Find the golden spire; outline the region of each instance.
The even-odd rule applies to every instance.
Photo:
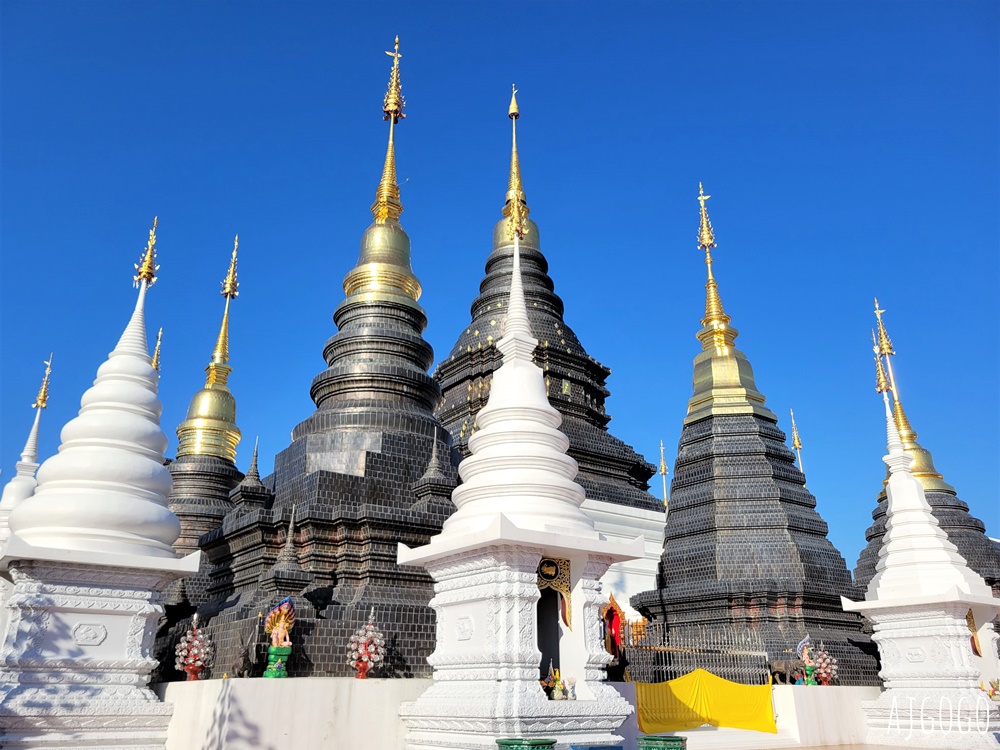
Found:
[[[877,336],[877,346],[879,354],[886,356],[890,356],[895,354],[892,343],[888,336],[882,318],[882,314],[886,311],[879,308],[878,298],[874,298],[874,303],[875,307],[874,311],[877,318],[878,335]]]
[[[790,413],[792,428],[792,446],[797,452],[803,448],[798,431],[794,415],[794,411],[790,408]]]
[[[890,388],[882,360],[877,338],[873,328],[871,332],[873,344],[873,351],[875,356],[876,368],[876,393],[884,393],[890,390]]]
[[[520,116],[519,109],[516,98],[516,85],[512,83],[512,95],[508,111],[508,115],[512,123],[512,145],[509,180],[505,203],[502,213],[508,220],[507,233],[510,240],[516,235],[523,240],[526,228],[525,223],[530,210],[527,204],[521,176],[517,146],[516,123]]]
[[[145,282],[146,286],[150,287],[155,283],[156,279],[155,273],[160,269],[156,262],[156,250],[155,246],[156,240],[156,232],[158,217],[154,217],[152,227],[149,233],[149,237],[147,245],[139,264],[134,264],[137,273],[133,278],[136,287]]]
[[[397,222],[403,210],[396,174],[394,143],[394,126],[406,116],[403,112],[405,101],[401,93],[399,66],[399,39],[396,35],[394,51],[385,53],[394,59],[388,86],[383,103],[384,120],[390,121],[388,146],[381,180],[377,189],[375,201],[371,207],[371,211],[377,224],[383,224],[390,221]]]
[[[50,359],[44,362],[46,366],[44,376],[34,403],[31,408],[44,409],[47,407],[47,402],[49,394],[49,382],[51,371],[51,364],[54,356],[50,352]]]
[[[228,341],[229,325],[229,313],[230,301],[238,295],[237,265],[238,233],[234,240],[234,245],[227,274],[222,283],[222,289],[221,293],[226,299],[223,317],[212,358],[212,363],[224,365],[228,363],[229,355]],[[229,374],[225,373],[223,378]]]
[[[725,313],[718,291],[718,286],[714,277],[711,250],[717,246],[712,226],[708,216],[706,202],[711,196],[704,193],[702,183],[699,183],[700,223],[698,238],[699,247],[704,250],[707,269],[706,300],[705,315],[701,322],[704,327],[711,329],[710,345],[707,337],[703,341],[706,347],[714,346],[717,356],[727,355],[736,335],[727,328],[732,319]]]
[[[160,327],[158,332],[157,339],[152,360],[152,366],[158,373],[160,370],[160,356],[163,328]]]
[[[668,505],[668,500],[666,476],[668,472],[665,457],[665,450],[663,441],[660,439],[660,452],[659,473],[661,477],[663,485],[663,499],[664,505]]]
[[[211,360],[206,368],[206,384],[192,399],[185,421],[177,427],[178,441],[177,457],[191,454],[214,456],[235,463],[236,448],[241,438],[240,430],[235,423],[236,413],[235,399],[227,386],[228,377],[232,370],[228,363],[229,359],[228,335],[229,331],[229,312],[231,300],[238,295],[237,262],[238,234],[235,239],[227,274],[222,283],[222,294],[226,300],[221,326]]]

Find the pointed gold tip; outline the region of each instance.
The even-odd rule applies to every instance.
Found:
[[[660,451],[659,474],[662,476],[666,476],[668,472],[666,463],[665,458],[665,449],[663,441],[661,439],[660,444]]]
[[[152,359],[152,366],[156,372],[160,373],[160,358],[163,328],[160,327],[157,335],[157,339]]]
[[[890,390],[890,386],[882,360],[882,356],[880,352],[875,332],[873,328],[871,332],[873,343],[873,352],[875,356],[876,368],[876,393],[883,393]]]
[[[711,250],[717,246],[707,211],[706,202],[711,196],[704,193],[703,185],[699,181],[699,194],[697,198],[700,204],[700,226],[698,238],[699,247],[704,250],[707,269],[706,298],[705,314],[701,322],[704,327],[713,329],[711,337],[702,339],[706,349],[713,345],[718,356],[726,355],[733,344],[735,337],[728,328],[731,319],[725,312],[718,290],[718,285],[714,277]]]
[[[885,355],[894,355],[895,353],[892,343],[888,336],[881,316],[885,313],[885,309],[880,309],[877,297],[874,300],[874,310],[877,320],[877,325],[878,335],[877,344],[880,354]]]
[[[51,372],[51,366],[53,359],[53,354],[51,353],[48,361],[44,361],[46,368],[44,374],[43,379],[34,403],[32,404],[32,408],[43,409],[47,407],[47,402],[49,394],[49,380]]]
[[[222,283],[222,289],[221,294],[229,300],[238,296],[237,263],[238,241],[238,233],[235,237],[229,268],[226,276]]]
[[[708,216],[706,202],[711,196],[704,193],[702,182],[699,182],[699,193],[698,200],[700,204],[700,226],[698,238],[699,246],[707,251],[713,248],[717,247],[712,226]]]
[[[397,181],[394,144],[394,126],[407,116],[403,113],[405,101],[402,95],[399,68],[399,40],[397,35],[393,52],[385,51],[393,60],[388,87],[383,102],[383,119],[390,122],[389,138],[382,176],[376,192],[376,198],[370,209],[377,224],[384,224],[388,222],[397,222],[403,210]]]
[[[158,217],[154,217],[152,227],[150,231],[146,249],[144,251],[139,264],[134,264],[136,274],[133,278],[134,284],[137,288],[140,284],[145,283],[147,288],[152,286],[156,280],[156,273],[160,267],[156,263],[156,230],[158,221]]]
[[[802,450],[802,445],[798,431],[796,421],[794,415],[794,411],[790,408],[790,413],[792,428],[792,436],[793,448],[796,450]]]
[[[516,236],[523,239],[526,231],[526,221],[530,211],[527,203],[522,181],[517,146],[516,124],[520,114],[516,99],[517,88],[512,83],[512,95],[508,115],[512,122],[512,146],[509,179],[505,205],[502,211],[503,216],[508,217],[507,228],[508,239],[512,239]]]

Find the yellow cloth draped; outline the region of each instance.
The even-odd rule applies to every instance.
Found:
[[[697,669],[691,673],[670,681],[656,684],[636,683],[638,726],[643,733],[650,734],[688,730],[707,724],[715,726],[777,733],[773,709],[771,685],[749,686],[725,680],[703,669]]]

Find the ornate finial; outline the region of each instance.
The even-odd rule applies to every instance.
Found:
[[[718,291],[718,285],[714,278],[711,250],[717,246],[705,203],[711,196],[704,193],[702,183],[699,183],[699,196],[701,223],[698,240],[700,248],[704,250],[707,269],[706,300],[705,315],[702,320],[702,325],[712,329],[711,342],[719,356],[728,354],[734,335],[726,330],[731,319],[725,312]]]
[[[794,415],[794,411],[790,408],[790,413],[792,428],[792,447],[797,451],[801,450],[802,446]]]
[[[873,350],[875,355],[876,367],[876,391],[879,393],[885,393],[889,391],[890,387],[882,361],[874,329],[872,330]]]
[[[794,411],[790,409],[791,422],[792,426],[792,444],[798,459],[798,467],[800,472],[804,473],[804,468],[801,451],[802,449],[802,444],[799,435],[794,415]]]
[[[708,251],[713,248],[717,247],[712,226],[707,212],[706,201],[712,197],[704,193],[702,182],[699,182],[699,193],[698,200],[700,204],[700,226],[698,238],[700,247]]]
[[[138,287],[144,281],[147,287],[151,287],[155,283],[156,279],[155,273],[159,270],[160,266],[156,264],[156,230],[158,221],[158,217],[154,217],[152,227],[149,233],[149,237],[147,245],[139,264],[134,264],[137,273],[133,278],[134,282],[134,286]]]
[[[34,403],[32,404],[32,408],[43,409],[47,408],[47,402],[49,394],[49,382],[51,371],[51,364],[54,356],[50,352],[50,359],[43,362],[46,366],[44,376]]]
[[[665,507],[668,503],[667,484],[666,478],[668,472],[665,458],[665,449],[663,441],[660,439],[660,451],[659,474],[660,474],[663,486],[663,500]]]
[[[508,111],[508,115],[512,122],[512,146],[509,181],[505,205],[501,214],[508,217],[507,234],[509,239],[513,239],[515,235],[523,239],[526,229],[526,221],[530,210],[527,204],[522,182],[517,148],[516,123],[520,116],[519,108],[516,99],[517,87],[512,83],[512,95]]]
[[[234,240],[234,245],[228,272],[222,283],[222,289],[221,294],[229,299],[238,296],[237,263],[238,239],[238,233]]]
[[[394,143],[394,127],[401,120],[406,118],[403,112],[405,101],[402,95],[399,70],[399,40],[397,35],[393,52],[386,51],[386,54],[393,58],[393,66],[383,104],[384,120],[390,121],[389,141],[381,180],[377,189],[375,201],[370,209],[377,224],[383,224],[389,221],[397,222],[403,210],[396,174]]]
[[[158,373],[160,370],[160,357],[163,328],[160,327],[158,332],[157,339],[152,360],[152,366]]]
[[[877,345],[880,354],[888,356],[895,354],[892,343],[888,336],[882,319],[882,315],[886,310],[880,309],[877,297],[874,300],[878,332]]]
[[[398,34],[395,38],[394,51],[388,51],[384,53],[393,58],[393,65],[387,90],[383,104],[384,120],[392,119],[394,123],[406,118],[402,111],[405,107],[405,101],[401,93],[401,86],[399,70],[399,60],[402,56],[399,52],[399,39]]]

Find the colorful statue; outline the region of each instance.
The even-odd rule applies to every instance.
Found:
[[[810,638],[807,634],[798,645],[796,650],[804,666],[804,684],[809,685],[817,685],[818,683],[815,677],[817,667],[811,653],[811,643]],[[801,684],[797,680],[795,684]]]
[[[264,629],[271,639],[271,644],[268,649],[268,666],[262,676],[270,678],[287,678],[286,663],[292,649],[290,638],[290,631],[295,622],[294,608],[290,598],[286,597],[270,610],[266,618]]]

